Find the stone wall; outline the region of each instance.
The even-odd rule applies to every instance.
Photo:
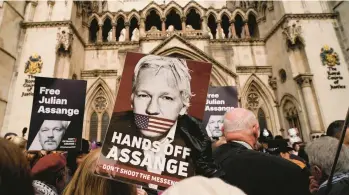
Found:
[[[345,118],[347,110],[349,106],[348,100],[349,94],[349,74],[345,60],[339,44],[340,40],[338,40],[333,27],[333,20],[304,20],[302,24],[304,31],[304,37],[306,44],[305,51],[309,62],[310,70],[313,75],[313,82],[318,103],[320,108],[320,112],[323,120],[323,127],[327,128],[329,124],[335,120],[342,120]],[[320,56],[321,48],[327,45],[332,48],[338,54],[340,65],[334,67],[341,72],[339,73],[343,79],[338,81],[340,85],[346,85],[345,89],[331,89],[330,85],[334,85],[334,80],[328,80],[328,73],[327,75],[328,67],[322,65]]]
[[[18,44],[18,40],[20,40],[20,34],[21,30],[20,28],[20,24],[23,20],[24,14],[24,10],[25,2],[19,2],[5,1],[7,2],[2,2],[2,6],[0,8],[0,127],[2,127],[5,119],[5,114],[8,107],[10,101],[9,96],[10,89],[12,77],[13,77],[17,58]]]

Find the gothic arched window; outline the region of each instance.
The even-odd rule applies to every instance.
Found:
[[[89,140],[91,141],[93,141],[97,140],[98,122],[98,116],[96,112],[93,112],[91,116],[90,123],[90,129]]]
[[[265,113],[262,108],[259,108],[257,115],[258,116],[258,120],[261,132],[262,131],[265,129],[268,129],[267,124],[266,116]]]
[[[293,128],[297,128],[299,133],[300,133],[300,137],[303,138],[302,135],[301,125],[300,122],[297,108],[296,107],[291,101],[287,101],[284,105],[283,107],[285,119],[286,119],[288,125],[288,129]]]
[[[102,121],[101,134],[101,140],[104,140],[108,127],[109,123],[109,114],[106,112],[105,111],[102,117],[102,119],[101,123]]]
[[[109,103],[108,103],[106,94],[103,88],[102,87],[98,89],[98,91],[94,97],[91,106],[92,112],[90,122],[90,128],[89,139],[92,141],[103,141],[104,138],[106,134],[110,118],[108,111]]]

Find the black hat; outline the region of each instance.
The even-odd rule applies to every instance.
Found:
[[[294,148],[290,147],[289,148],[288,141],[287,139],[277,139],[269,141],[268,145],[268,149],[271,153],[276,154],[292,151],[293,149]]]

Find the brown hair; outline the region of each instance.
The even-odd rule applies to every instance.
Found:
[[[7,140],[0,138],[0,180],[0,194],[23,195],[23,194],[30,195],[34,195],[34,190],[32,186],[32,182],[29,165],[21,149],[16,145]],[[17,187],[13,186],[15,183]]]
[[[81,163],[79,167],[75,173],[72,179],[64,191],[62,195],[96,195],[94,194],[103,195],[136,195],[136,189],[134,186],[111,180],[94,175],[94,171],[98,157],[100,153],[100,149],[94,150],[86,156],[85,160]]]

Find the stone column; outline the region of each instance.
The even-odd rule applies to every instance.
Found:
[[[102,32],[102,28],[103,24],[99,24],[99,29],[97,34],[98,34],[97,38],[97,42],[102,42],[103,41]]]
[[[140,32],[140,37],[145,37],[146,32],[145,31],[145,18],[140,18],[139,28]]]
[[[102,13],[103,11],[103,1],[101,0],[99,1],[98,2],[98,13]]]
[[[51,19],[53,8],[54,4],[55,6],[55,1],[53,0],[48,0],[47,3],[49,8],[48,9],[48,14],[47,21],[50,21]]]
[[[223,39],[222,35],[222,31],[221,22],[219,19],[217,22],[217,26],[216,39]]]
[[[166,18],[163,18],[161,19],[162,23],[162,33],[165,34],[166,32],[166,22],[165,24]]]
[[[125,24],[126,33],[125,37],[125,41],[129,41],[130,39],[130,24],[131,23],[127,22]]]
[[[36,7],[38,3],[37,1],[33,1],[29,2],[26,8],[25,22],[26,21],[33,21],[34,16]]]
[[[231,32],[231,37],[228,38],[237,38],[235,27],[235,20],[232,20],[231,23],[231,28],[230,26]]]
[[[294,78],[294,79],[299,85],[302,91],[304,102],[307,111],[308,119],[308,120],[310,124],[310,128],[311,134],[315,133],[319,133],[322,132],[321,123],[321,119],[320,119],[316,103],[317,101],[313,92],[312,87],[312,79],[313,75],[309,74],[299,74],[299,75]]]
[[[204,35],[206,35],[208,31],[207,30],[207,17],[205,16],[204,15],[201,19],[201,23],[202,21],[201,26],[201,30],[203,31]]]
[[[247,21],[244,22],[245,34],[245,38],[250,38],[250,34],[248,25]]]
[[[186,17],[182,17],[181,20],[182,24],[181,22],[182,26],[182,31],[185,32],[186,28]]]
[[[112,23],[112,41],[116,41],[116,26],[117,24],[116,23]]]

